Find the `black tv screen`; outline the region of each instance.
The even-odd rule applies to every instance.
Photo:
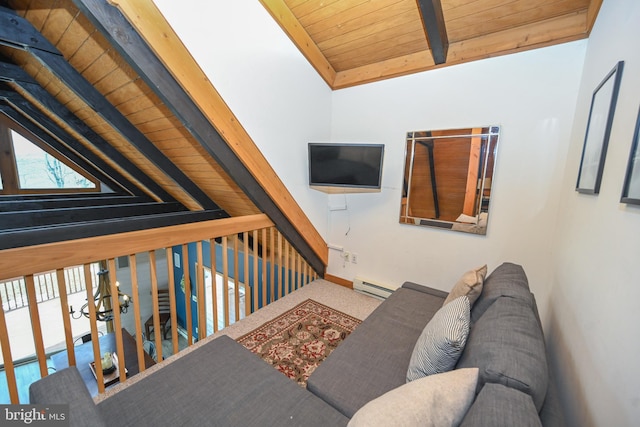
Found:
[[[380,189],[381,185],[382,168],[384,149],[384,144],[323,143],[309,143],[309,185],[314,186],[323,186]]]

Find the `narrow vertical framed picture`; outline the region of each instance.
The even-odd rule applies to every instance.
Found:
[[[607,150],[623,68],[624,62],[620,60],[595,89],[593,93],[578,176],[576,187],[577,192],[587,194],[598,194],[602,178]]]
[[[621,202],[631,204],[640,205],[640,145],[639,141],[640,137],[640,111],[639,111],[630,152],[628,162],[624,183],[621,199]]]

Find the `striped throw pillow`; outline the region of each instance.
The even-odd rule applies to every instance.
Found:
[[[470,303],[467,296],[460,296],[439,309],[423,330],[415,345],[410,361],[406,378],[407,382],[430,375],[449,371],[454,368],[464,348],[469,333],[470,323]]]

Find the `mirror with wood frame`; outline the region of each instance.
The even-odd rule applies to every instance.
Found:
[[[486,235],[493,174],[495,168],[496,154],[499,136],[499,125],[461,129],[408,132],[406,140],[405,165],[400,217],[400,223],[435,227],[483,235]]]

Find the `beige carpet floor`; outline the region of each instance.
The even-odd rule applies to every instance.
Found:
[[[106,398],[151,374],[165,365],[172,362],[214,339],[222,335],[226,335],[234,339],[241,337],[307,299],[310,299],[333,308],[358,319],[363,320],[380,304],[380,300],[358,293],[350,289],[322,279],[318,279],[288,295],[261,309],[241,320],[179,352],[160,363],[129,379],[123,384],[118,384],[106,390],[104,394],[95,397],[94,401],[98,402]]]

